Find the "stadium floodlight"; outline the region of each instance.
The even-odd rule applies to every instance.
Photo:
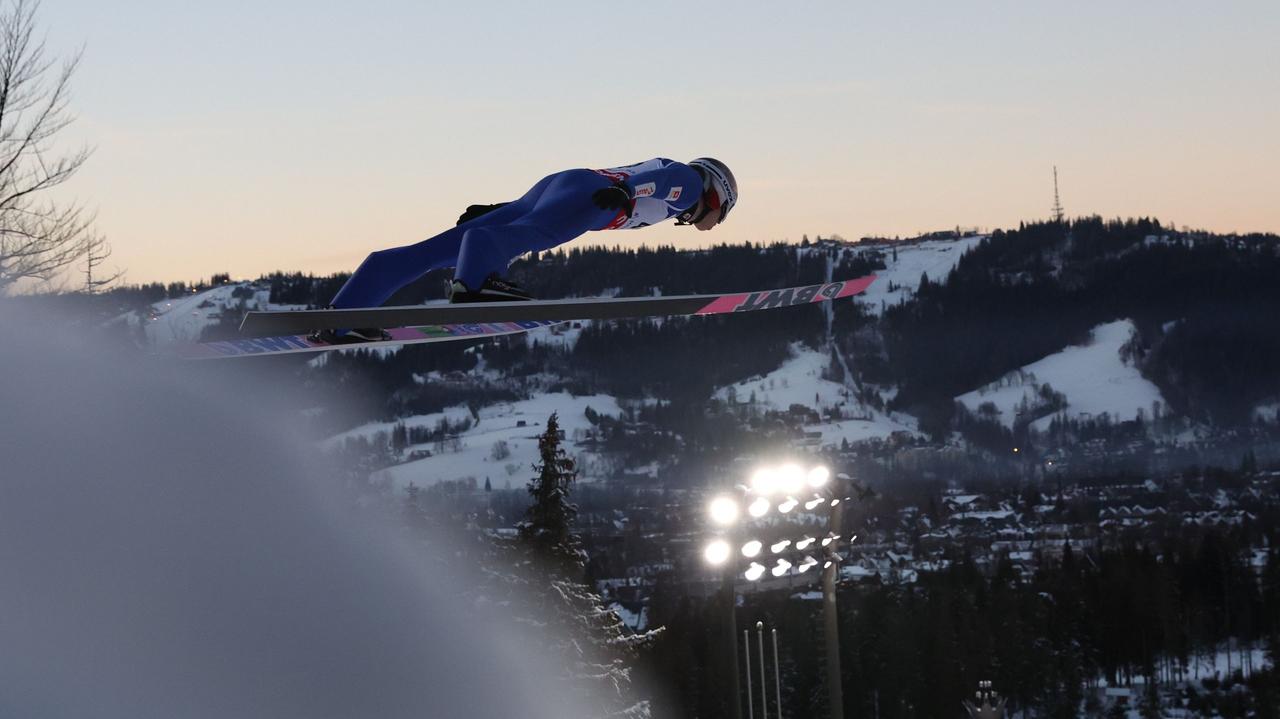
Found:
[[[780,480],[780,489],[789,494],[795,494],[800,492],[804,488],[805,480],[805,472],[799,465],[793,464],[787,464],[779,470]]]
[[[745,543],[741,549],[742,556],[749,558],[752,558],[759,555],[763,548],[762,542],[758,540],[752,540]]]
[[[756,494],[762,496],[767,496],[773,493],[777,490],[778,482],[778,473],[774,470],[767,468],[761,468],[754,472],[750,480],[751,490]]]
[[[839,505],[841,501],[839,498],[835,498],[831,500],[830,505],[831,507],[835,507]]]
[[[804,550],[809,546],[816,541],[815,538],[806,536],[806,537],[796,542],[795,546],[797,550]]]
[[[710,503],[708,508],[710,517],[714,523],[723,526],[732,525],[737,519],[740,511],[738,503],[730,497],[726,496],[720,496],[713,499]]]
[[[798,572],[803,573],[807,571],[818,564],[818,560],[810,556],[806,556],[804,560],[797,566]]]
[[[785,559],[779,559],[775,567],[772,568],[771,572],[774,577],[779,577],[786,573],[790,568],[792,566],[790,562]]]
[[[780,513],[787,514],[798,505],[798,501],[793,498],[789,497],[786,500],[778,505],[778,509]]]
[[[821,546],[826,547],[830,545],[833,540],[833,537],[826,537],[821,540]]]
[[[744,573],[745,578],[750,581],[755,581],[759,580],[765,571],[765,567],[753,561]]]
[[[771,545],[770,549],[773,554],[778,554],[785,550],[791,544],[790,540],[785,540],[785,539]]]
[[[812,488],[819,488],[825,485],[830,480],[830,471],[827,467],[819,465],[812,468],[809,472],[807,477],[808,483]]]
[[[811,511],[817,507],[825,502],[825,498],[817,497],[804,503],[805,510]]]
[[[708,543],[704,550],[704,557],[707,562],[715,567],[723,564],[728,560],[731,553],[730,545],[724,539],[717,539]]]
[[[748,509],[751,516],[758,518],[767,514],[771,507],[771,505],[769,501],[763,497],[759,497],[752,502]]]

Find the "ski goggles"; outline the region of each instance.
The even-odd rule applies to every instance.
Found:
[[[676,225],[691,225],[699,223],[712,212],[718,212],[717,225],[724,220],[727,208],[724,207],[718,194],[714,189],[709,189],[703,193],[699,203],[676,216]],[[695,216],[695,210],[702,209]]]

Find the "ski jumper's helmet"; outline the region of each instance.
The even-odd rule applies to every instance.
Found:
[[[705,157],[694,159],[686,164],[698,171],[703,180],[703,210],[698,217],[692,217],[692,212],[687,212],[678,219],[689,224],[695,224],[712,212],[719,212],[717,224],[723,221],[736,203],[738,195],[736,181],[732,173],[724,163],[713,158]]]

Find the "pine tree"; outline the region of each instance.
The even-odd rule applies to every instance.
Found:
[[[574,461],[563,451],[557,415],[553,412],[539,441],[540,463],[534,466],[538,474],[527,486],[533,501],[519,527],[519,545],[543,573],[531,575],[520,581],[534,604],[540,605],[538,623],[546,622],[548,649],[564,667],[564,682],[595,707],[599,716],[632,719],[646,719],[651,715],[649,701],[635,697],[632,688],[632,665],[638,653],[652,645],[661,630],[633,633],[606,604],[599,594],[582,581],[586,558],[572,526],[578,508],[568,500],[577,473]]]
[[[572,533],[571,525],[577,514],[577,506],[569,502],[570,489],[577,476],[575,463],[560,446],[560,433],[557,414],[553,413],[548,420],[546,429],[538,440],[540,463],[533,468],[539,473],[528,485],[528,492],[535,500],[525,513],[525,519],[518,527],[521,540],[533,553],[536,559],[555,569],[561,578],[573,576],[574,568],[579,575],[584,562],[578,538]]]

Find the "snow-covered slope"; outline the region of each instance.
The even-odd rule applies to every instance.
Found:
[[[878,280],[855,300],[867,305],[872,314],[879,314],[882,304],[891,305],[912,297],[918,286],[922,275],[927,274],[931,282],[944,281],[963,255],[984,240],[985,235],[951,240],[936,240],[878,248],[885,256],[886,269],[877,271]]]
[[[1280,402],[1272,402],[1270,403],[1263,403],[1258,405],[1254,408],[1253,415],[1256,420],[1267,422],[1280,422]]]
[[[843,414],[854,418],[828,422],[807,426],[805,431],[822,433],[821,445],[839,445],[844,438],[850,442],[887,437],[896,432],[916,433],[910,418],[886,415],[864,408],[844,385],[821,377],[829,361],[829,356],[795,343],[791,348],[792,356],[777,369],[764,376],[756,377],[716,390],[715,397],[723,401],[742,403],[754,402],[757,407],[784,412],[794,405],[802,405],[823,415],[838,407]]]
[[[1133,420],[1140,409],[1150,414],[1153,402],[1164,402],[1159,390],[1121,357],[1121,348],[1129,339],[1135,328],[1130,320],[1121,320],[1094,327],[1089,344],[1070,347],[1010,373],[998,381],[955,398],[973,412],[988,401],[996,406],[1001,423],[1013,427],[1020,406],[1034,406],[1040,402],[1039,391],[1047,384],[1054,391],[1065,395],[1068,404],[1063,414],[1072,418],[1096,417],[1106,412],[1114,421]],[[1041,431],[1046,430],[1056,414],[1036,420],[1031,427]]]
[[[570,455],[582,454],[575,441],[592,428],[585,415],[587,407],[602,415],[617,416],[623,412],[614,397],[606,395],[574,396],[564,393],[552,393],[517,402],[492,405],[479,410],[479,419],[475,422],[467,407],[454,407],[439,413],[407,417],[399,421],[408,428],[435,428],[444,419],[454,425],[472,419],[472,425],[453,440],[408,447],[406,455],[426,451],[432,455],[378,471],[370,479],[375,482],[385,482],[400,490],[412,483],[423,488],[441,481],[474,479],[481,487],[487,477],[495,489],[523,486],[532,475],[532,465],[538,461],[537,435],[544,431],[546,421],[552,412],[558,412],[558,421],[567,441],[565,448]],[[372,440],[392,432],[397,423],[371,423],[330,438],[321,445],[332,450],[348,439],[363,437]],[[592,464],[588,461],[580,466],[580,480],[594,479]],[[494,451],[504,441],[509,456],[501,457],[502,451]]]
[[[233,298],[233,293],[246,283],[224,285],[183,297],[165,300],[152,304],[149,316],[145,319],[144,329],[148,340],[154,347],[197,341],[205,327],[216,324],[219,315],[238,300]]]
[[[718,399],[743,403],[754,400],[758,405],[770,409],[785,411],[794,403],[820,411],[848,402],[847,390],[842,384],[825,379],[821,375],[828,362],[828,356],[795,343],[791,348],[792,357],[776,370],[766,375],[749,379],[731,386],[718,389],[715,394]]]

